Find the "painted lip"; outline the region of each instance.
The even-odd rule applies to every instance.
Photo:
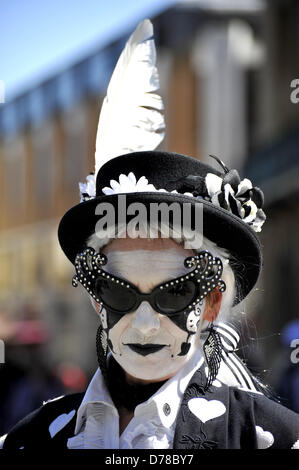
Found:
[[[125,344],[125,345],[130,347],[130,349],[139,354],[145,356],[157,352],[166,346],[168,345],[162,344],[164,345],[156,344],[151,344],[149,343],[145,344],[131,343],[127,343],[129,344]]]

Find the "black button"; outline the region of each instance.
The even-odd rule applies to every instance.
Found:
[[[168,416],[170,414],[171,410],[171,409],[168,403],[165,403],[163,407],[163,411],[166,416]]]

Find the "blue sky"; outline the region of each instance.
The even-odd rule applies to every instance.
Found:
[[[29,86],[42,80],[84,56],[100,45],[104,45],[118,36],[130,33],[141,19],[153,16],[159,12],[176,3],[176,0],[49,0],[45,1],[37,0],[1,0],[0,5],[0,80],[4,80],[6,91],[6,101]]]

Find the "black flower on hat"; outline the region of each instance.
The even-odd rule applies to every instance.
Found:
[[[265,213],[263,212],[262,208],[264,201],[264,195],[260,188],[253,186],[251,181],[246,178],[241,181],[239,174],[235,169],[229,170],[220,159],[211,155],[214,158],[218,161],[225,171],[224,177],[222,178],[211,173],[207,173],[205,180],[208,196],[212,203],[229,211],[238,216],[246,223],[252,227],[255,232],[260,232],[262,226],[266,219]]]
[[[261,189],[253,186],[251,181],[246,178],[241,180],[238,171],[234,169],[229,170],[220,159],[212,155],[209,155],[213,158],[221,165],[225,173],[223,177],[217,175],[213,173],[207,173],[206,177],[190,175],[180,180],[180,191],[184,191],[188,190],[195,197],[204,199],[232,213],[240,218],[246,223],[251,226],[254,231],[260,232],[262,226],[266,219],[266,216],[262,209],[264,202],[264,196]]]

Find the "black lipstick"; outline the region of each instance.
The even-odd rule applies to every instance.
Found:
[[[125,345],[128,346],[135,352],[141,355],[145,356],[156,352],[160,350],[167,345],[152,344],[148,343],[149,344],[144,344],[132,343],[134,344],[132,344],[130,343]]]

